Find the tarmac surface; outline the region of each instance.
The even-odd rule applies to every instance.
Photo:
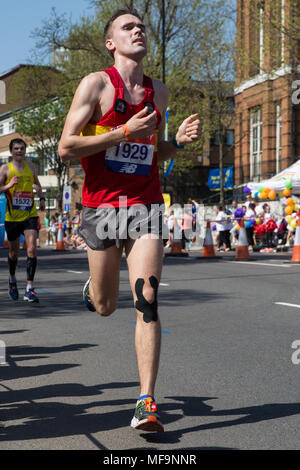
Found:
[[[212,259],[203,259],[200,252],[193,251],[188,257],[165,257],[158,301],[163,332],[160,368],[155,395],[165,432],[160,434],[139,432],[129,428],[139,390],[134,344],[135,315],[129,284],[125,258],[121,267],[119,304],[116,312],[107,319],[86,310],[82,303],[82,288],[89,274],[86,252],[61,252],[48,249],[38,249],[38,268],[35,285],[41,303],[31,306],[23,301],[26,253],[22,251],[17,271],[20,300],[13,302],[7,296],[7,249],[0,249],[0,340],[5,347],[6,364],[0,364],[0,450],[134,450],[259,449],[298,449],[300,402],[299,386],[300,368],[300,265],[289,263],[292,253],[253,253],[250,261],[235,261],[234,253],[223,253]]]

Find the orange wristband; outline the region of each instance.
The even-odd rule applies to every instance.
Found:
[[[130,131],[127,125],[125,123],[123,126],[122,124],[122,129],[124,133],[125,139],[126,141],[130,141],[129,140],[131,136]]]

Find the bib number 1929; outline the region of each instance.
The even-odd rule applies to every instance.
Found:
[[[135,160],[139,160],[143,161],[147,159],[148,155],[148,146],[143,144],[131,143],[133,144],[127,143],[122,143],[124,144],[120,144],[116,145],[115,150],[115,157],[121,157],[126,159]]]

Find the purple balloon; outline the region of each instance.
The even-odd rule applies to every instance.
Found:
[[[216,229],[216,225],[213,225],[212,228],[213,231],[217,230]]]
[[[235,218],[242,218],[245,214],[245,213],[242,208],[238,208],[238,210],[237,208],[234,214]]]
[[[244,188],[244,193],[246,194],[250,194],[251,193],[251,189],[247,187]]]

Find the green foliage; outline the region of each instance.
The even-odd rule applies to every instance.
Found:
[[[62,99],[49,99],[38,102],[34,106],[28,107],[21,111],[15,112],[13,116],[15,122],[16,130],[20,135],[30,137],[32,141],[31,145],[41,164],[53,170],[58,179],[58,193],[57,198],[59,202],[59,208],[62,209],[62,200],[63,188],[67,172],[67,166],[61,161],[57,150],[64,123],[66,112],[66,105]]]

